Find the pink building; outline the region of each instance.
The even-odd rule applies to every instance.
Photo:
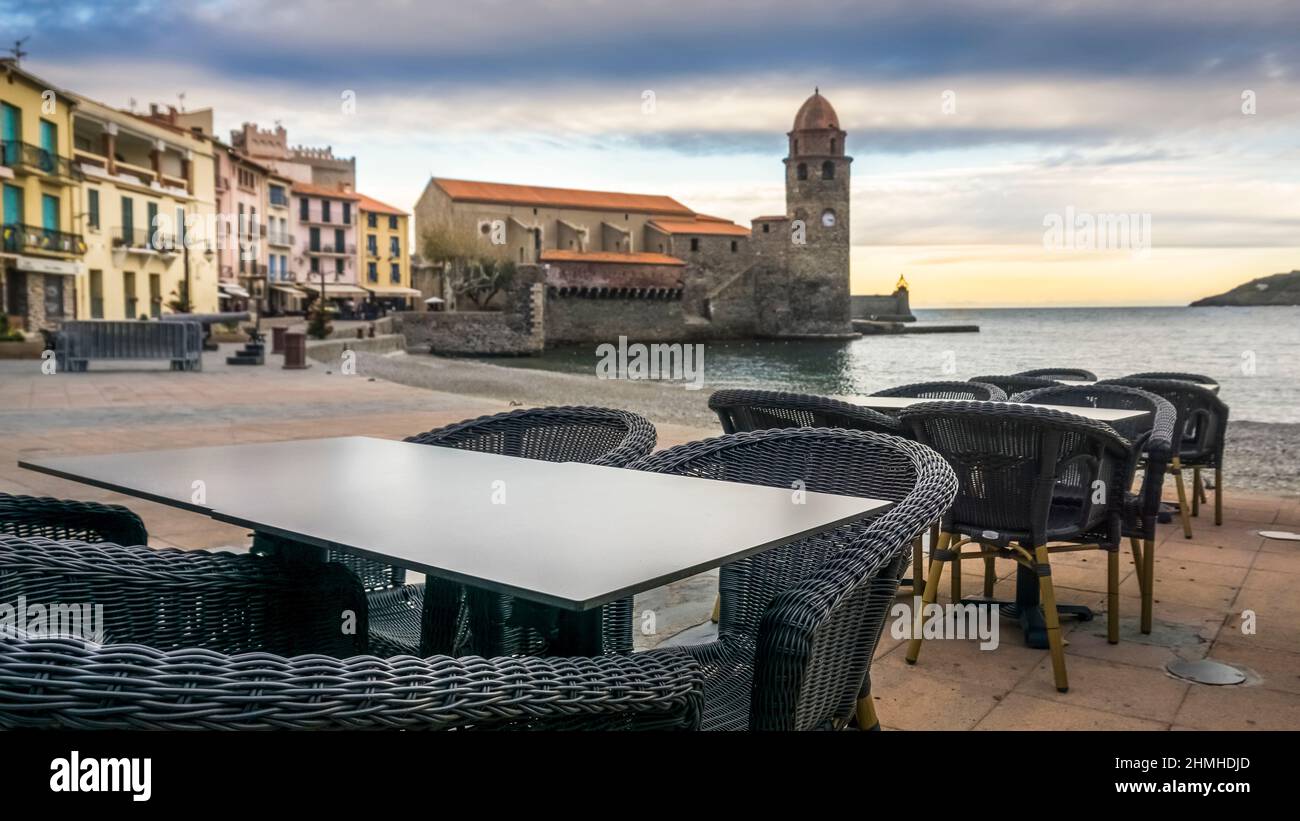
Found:
[[[331,186],[294,182],[292,189],[290,224],[293,241],[292,269],[295,285],[313,298],[319,298],[323,289],[325,299],[337,306],[344,316],[348,316],[369,294],[357,282],[357,223],[359,198],[348,183]]]
[[[220,296],[223,309],[240,310],[255,307],[254,297],[264,294],[268,271],[269,250],[267,242],[268,180],[270,169],[244,156],[231,147],[218,143],[216,152],[216,176],[217,246]]]

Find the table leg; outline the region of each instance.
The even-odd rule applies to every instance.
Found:
[[[552,646],[551,654],[559,656],[594,656],[603,654],[603,608],[594,608],[586,611],[562,611],[560,615],[560,629]]]
[[[1018,621],[1024,633],[1026,646],[1037,649],[1048,649],[1047,626],[1040,600],[1040,583],[1035,571],[1023,565],[1018,565],[1016,580],[1016,597],[1014,603],[987,599],[963,599],[961,603],[985,606],[998,606],[1002,616]],[[1058,616],[1071,616],[1083,621],[1090,621],[1094,614],[1089,607],[1081,605],[1064,605],[1058,604],[1056,608]]]

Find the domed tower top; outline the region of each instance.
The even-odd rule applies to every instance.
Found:
[[[815,89],[814,94],[805,101],[797,112],[793,126],[793,131],[816,129],[838,129],[839,119],[834,109],[827,99],[819,94],[819,89]]]
[[[795,117],[792,129],[789,133],[789,157],[843,157],[846,132],[840,128],[838,115],[830,102],[817,89],[800,107]]]

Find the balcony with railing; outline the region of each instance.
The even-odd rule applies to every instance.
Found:
[[[181,253],[183,249],[173,236],[145,229],[128,229],[124,227],[118,227],[112,231],[112,249],[134,253],[147,254],[160,253],[170,255]]]
[[[352,256],[356,254],[356,246],[353,244],[344,245],[328,244],[321,244],[307,248],[307,253],[312,255],[325,256]]]
[[[40,174],[66,184],[72,184],[80,179],[79,169],[70,159],[36,145],[18,141],[0,141],[0,164],[9,167],[17,174]]]
[[[8,223],[0,227],[0,246],[5,251],[11,253],[31,253],[55,255],[80,255],[85,253],[86,246],[82,235],[31,225],[16,223]]]
[[[267,241],[269,245],[285,247],[289,247],[293,245],[294,241],[294,236],[287,232],[270,231],[267,235]]]

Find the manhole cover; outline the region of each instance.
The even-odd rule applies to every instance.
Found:
[[[1222,663],[1208,660],[1201,660],[1191,661],[1179,659],[1171,662],[1167,666],[1167,671],[1176,677],[1198,683],[1210,685],[1235,685],[1246,681],[1246,675],[1236,668]]]

